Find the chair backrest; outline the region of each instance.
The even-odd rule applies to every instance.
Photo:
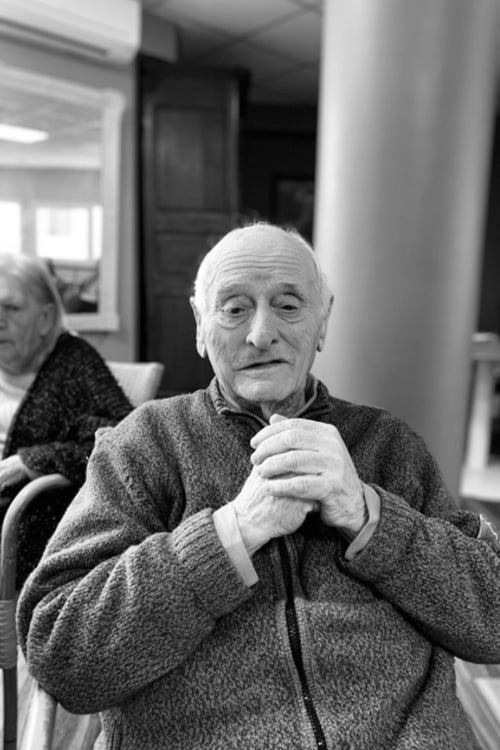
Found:
[[[149,362],[121,362],[108,360],[107,365],[113,374],[134,407],[148,400],[152,399],[156,396],[164,370],[164,365],[158,362],[153,361]]]

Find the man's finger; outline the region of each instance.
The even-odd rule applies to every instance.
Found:
[[[317,474],[321,473],[324,464],[319,453],[313,450],[289,450],[282,453],[268,456],[261,463],[258,458],[254,460],[252,455],[251,460],[258,468],[259,475],[265,478],[288,475],[303,474]]]
[[[261,429],[257,434],[252,437],[250,443],[252,447],[256,447],[271,436],[290,429],[296,428],[302,425],[302,423],[306,423],[306,430],[307,428],[307,423],[314,425],[317,430],[318,424],[316,423],[311,423],[310,420],[304,420],[297,418],[288,419],[279,414],[271,415],[270,424]]]
[[[296,475],[291,477],[279,478],[271,478],[267,480],[267,487],[270,495],[277,497],[288,497],[306,501],[317,501],[325,494],[325,483],[320,475]]]

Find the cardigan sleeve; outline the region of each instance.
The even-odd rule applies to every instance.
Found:
[[[29,656],[30,672],[70,710],[92,712],[114,706],[182,663],[214,628],[217,620],[253,596],[231,563],[218,538],[209,507],[182,518],[170,532],[158,505],[159,499],[172,509],[181,497],[176,471],[169,464],[168,452],[158,442],[133,432],[134,439],[123,445],[120,438],[129,423],[134,423],[141,407],[121,424],[119,437],[112,431],[99,440],[89,463],[87,479],[48,546],[44,557],[19,596],[18,623],[21,646]]]
[[[351,573],[372,585],[391,605],[411,619],[415,626],[430,639],[461,658],[482,663],[500,663],[500,545],[493,535],[487,540],[479,539],[480,519],[476,514],[459,508],[449,494],[436,464],[422,440],[403,423],[395,422],[389,430],[380,461],[384,468],[376,478],[379,483],[374,485],[381,499],[380,519],[372,536],[367,544],[352,561],[344,563]]]

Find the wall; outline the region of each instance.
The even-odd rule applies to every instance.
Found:
[[[76,202],[98,202],[100,173],[98,170],[82,169],[75,170],[51,168],[39,168],[35,170],[11,168],[3,168],[0,172],[0,201],[17,201],[24,206],[33,201],[39,203],[45,201],[63,201],[69,197]]]
[[[500,213],[498,209],[500,202],[500,116],[497,116],[491,162],[488,205],[485,225],[484,248],[480,297],[477,330],[486,331],[494,332],[500,335]]]
[[[178,59],[178,42],[176,32],[172,25],[158,17],[143,12],[142,24],[141,52],[148,55],[169,61],[174,61]]]
[[[316,135],[316,110],[312,108],[303,108],[254,104],[245,106],[241,123],[240,146],[240,202],[241,212],[246,219],[278,220],[276,200],[278,182],[284,179],[313,180],[315,171]]]
[[[298,109],[280,106],[262,105],[248,105],[242,119],[240,144],[241,190],[241,212],[248,219],[276,219],[274,198],[277,180],[284,177],[302,177],[315,176],[316,112],[313,108]],[[500,203],[500,114],[496,120],[494,143],[492,151],[488,204],[485,220],[481,282],[477,320],[477,330],[494,332],[500,335],[500,213],[497,208]]]

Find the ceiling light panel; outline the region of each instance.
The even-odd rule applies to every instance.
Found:
[[[48,133],[43,131],[6,124],[0,122],[0,140],[4,140],[18,143],[29,144],[37,143],[48,139]]]
[[[241,42],[228,45],[203,56],[203,65],[215,67],[240,67],[251,71],[252,76],[264,77],[280,75],[297,68],[297,62],[270,50],[248,42]]]

